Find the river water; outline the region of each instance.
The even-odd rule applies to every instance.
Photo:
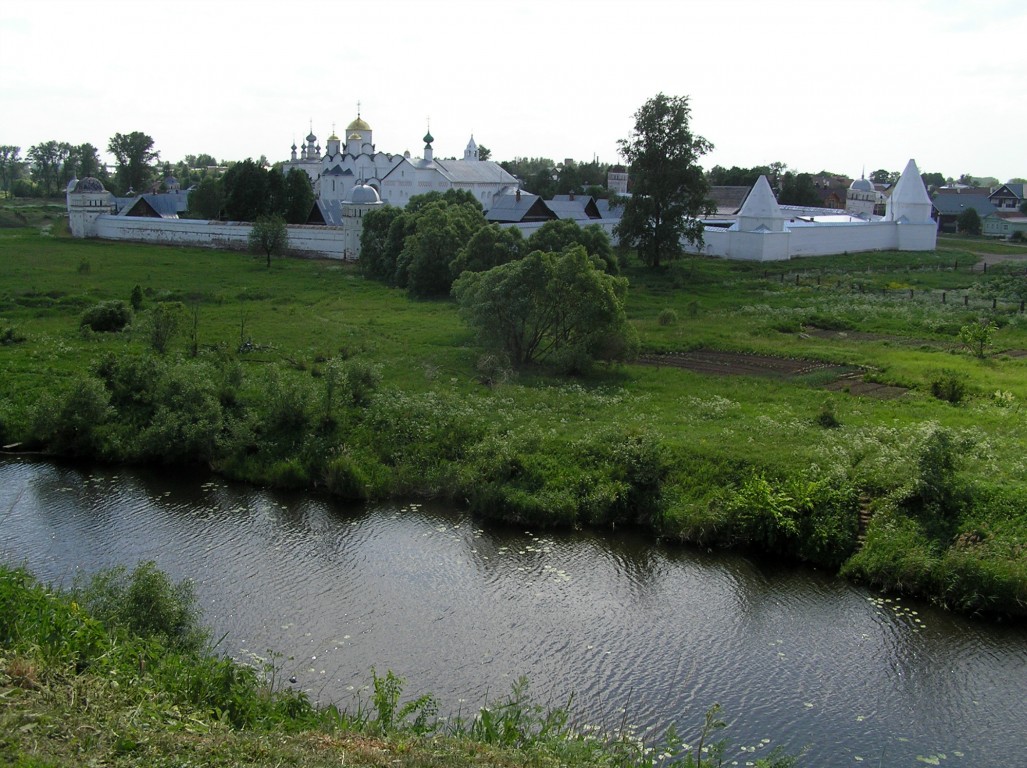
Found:
[[[115,468],[90,468],[11,458],[0,460],[0,557],[28,565],[41,580],[64,584],[104,567],[153,560],[175,579],[192,578],[213,636],[228,635],[219,648],[240,659],[276,657],[284,673],[318,700],[350,707],[365,694],[372,667],[404,677],[408,694],[434,693],[444,714],[466,713],[506,695],[517,677],[527,676],[533,699],[544,705],[564,705],[572,694],[576,721],[610,729],[627,724],[652,737],[672,724],[691,737],[708,706],[721,703],[731,744],[727,764],[744,766],[778,744],[792,753],[807,748],[803,766],[1027,766],[1027,628],[969,620],[909,600],[887,600],[815,571],[757,562],[742,556],[659,545],[638,534],[558,533],[492,526],[447,507],[392,504],[356,508],[308,495],[279,493],[202,477]]]

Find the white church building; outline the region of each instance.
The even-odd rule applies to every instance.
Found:
[[[327,140],[324,155],[312,130],[301,147],[291,146],[291,159],[283,164],[282,171],[286,174],[294,168],[302,169],[310,176],[322,215],[329,226],[341,226],[343,221],[342,206],[354,188],[360,185],[373,188],[383,203],[403,208],[411,197],[433,191],[444,192],[451,189],[468,190],[487,212],[501,195],[516,190],[519,182],[496,162],[479,160],[477,145],[472,135],[460,159],[434,158],[433,137],[429,131],[424,137],[423,157],[415,158],[408,153],[392,154],[376,150],[371,126],[358,115],[345,129],[345,141],[334,133]]]

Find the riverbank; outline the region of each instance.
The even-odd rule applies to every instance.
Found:
[[[103,572],[71,592],[61,592],[36,582],[25,570],[0,565],[0,761],[18,768],[96,764],[127,766],[232,765],[273,766],[435,766],[616,766],[640,768],[668,765],[711,766],[727,748],[717,710],[713,708],[689,745],[671,733],[662,741],[644,740],[634,733],[605,734],[576,727],[570,708],[543,708],[528,698],[526,682],[517,682],[509,695],[465,718],[440,718],[431,695],[408,696],[393,673],[372,674],[368,699],[349,711],[332,706],[318,708],[280,676],[273,659],[253,666],[218,657],[198,624],[188,581],[176,585],[150,564]],[[786,768],[796,761],[777,750],[769,750],[754,766]]]
[[[267,267],[245,255],[60,239],[30,229],[0,232],[0,308],[4,394],[0,402],[0,441],[63,455],[117,462],[209,466],[229,477],[281,487],[313,487],[347,498],[420,497],[453,499],[481,515],[534,526],[640,526],[663,538],[709,546],[741,546],[830,567],[884,589],[924,595],[966,613],[1024,614],[1027,603],[1024,431],[1024,320],[1013,300],[1018,278],[999,268],[970,272],[971,256],[956,249],[935,254],[872,254],[767,266],[687,259],[657,274],[630,264],[628,311],[648,355],[666,356],[694,349],[811,362],[790,372],[730,370],[718,375],[674,365],[630,365],[568,380],[538,370],[513,372],[482,358],[449,302],[414,302],[336,263],[284,260]],[[998,325],[981,359],[959,348],[958,331],[983,315]],[[81,324],[86,312],[120,300],[126,325],[115,333]],[[868,381],[906,393],[888,400],[857,394]]]

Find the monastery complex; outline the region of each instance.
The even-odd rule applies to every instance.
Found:
[[[309,175],[317,202],[307,225],[289,225],[289,249],[297,253],[348,260],[359,258],[363,215],[383,205],[403,207],[416,195],[453,189],[468,191],[482,206],[489,222],[530,232],[552,219],[572,219],[583,225],[597,224],[613,237],[620,211],[608,201],[570,195],[545,201],[520,189],[519,182],[496,162],[481,159],[472,135],[460,159],[435,159],[431,131],[424,136],[423,157],[379,151],[374,144],[372,127],[358,115],[339,138],[333,131],[323,151],[312,131],[283,164],[283,173],[299,168]],[[883,201],[868,181],[856,180],[849,189],[847,211],[780,206],[765,176],[760,178],[737,209],[724,210],[704,222],[704,246],[691,251],[722,258],[762,261],[879,250],[934,250],[938,225],[932,218],[932,204],[914,162],[910,160],[884,205],[884,216],[873,215]],[[185,204],[179,191],[177,209],[160,195],[141,196],[120,203],[92,177],[70,182],[67,195],[70,228],[73,236],[246,249],[251,225],[240,222],[203,221],[177,218]],[[621,168],[611,181],[620,191],[628,186],[628,175]]]

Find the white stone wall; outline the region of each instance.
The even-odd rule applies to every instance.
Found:
[[[703,254],[723,258],[758,261],[788,260],[795,257],[829,255],[881,250],[926,251],[935,250],[937,230],[935,224],[897,224],[893,222],[872,222],[856,224],[822,224],[792,228],[782,232],[744,232],[710,228],[705,230]],[[686,250],[694,253],[697,249],[684,245]]]
[[[124,217],[104,215],[96,219],[96,236],[103,239],[120,240],[241,250],[248,249],[248,238],[252,227],[249,223],[231,222],[216,222],[182,219],[167,219]],[[313,256],[340,259],[345,258],[346,250],[345,233],[343,229],[312,225],[288,225],[288,245],[291,252]]]

